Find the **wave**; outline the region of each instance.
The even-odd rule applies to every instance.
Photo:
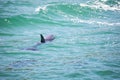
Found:
[[[46,5],[40,6],[38,6],[35,10],[35,12],[46,11],[50,9],[63,10],[64,11],[65,10],[69,11],[70,9],[72,13],[73,10],[80,12],[78,11],[81,10],[83,8],[90,8],[87,10],[89,10],[93,9],[91,10],[95,9],[94,10],[98,9],[99,10],[103,10],[108,11],[106,10],[116,11],[114,10],[119,11],[120,11],[120,2],[116,0],[115,1],[111,0],[97,0],[92,2],[90,1],[89,1],[85,3],[79,3],[81,4],[77,3],[50,3]]]
[[[49,3],[45,5],[36,7],[33,12],[32,14],[26,14],[18,13],[18,15],[11,16],[5,17],[1,17],[0,19],[0,23],[3,27],[6,26],[19,26],[28,25],[43,24],[60,25],[64,26],[65,25],[76,25],[80,23],[91,24],[107,25],[110,26],[116,25],[120,25],[119,21],[111,21],[110,22],[111,18],[113,19],[113,17],[111,17],[111,14],[106,14],[106,11],[114,11],[112,12],[118,11],[119,13],[120,9],[120,5],[119,7],[120,2],[118,1],[109,2],[111,1],[109,0],[98,0],[94,2],[87,1],[89,2],[83,3],[53,3]],[[28,9],[28,12],[24,12],[24,13],[28,13],[29,11]],[[104,20],[107,19],[107,21]],[[118,12],[117,15],[119,14]],[[16,11],[18,11],[17,9]],[[102,9],[102,13],[101,11]],[[107,18],[104,18],[105,17]]]
[[[107,13],[112,13],[108,11],[113,11],[113,12],[118,11],[118,14],[116,15],[119,15],[120,7],[120,2],[118,1],[102,0],[98,0],[94,2],[81,3],[79,4],[74,3],[76,4],[61,3],[63,4],[61,4],[57,3],[44,5],[45,6],[38,6],[35,10],[35,12],[39,13],[37,14],[43,13],[48,14],[48,16],[52,16],[52,20],[55,16],[58,16],[59,20],[57,19],[54,20],[58,21],[62,21],[64,22],[71,21],[75,23],[81,23],[96,24],[109,25],[113,26],[114,25],[120,25],[119,21],[116,21],[112,22],[108,20],[109,21],[104,21],[104,19],[105,17],[109,19],[110,18],[110,19],[114,17],[111,17],[111,14],[109,17],[109,14],[106,14],[106,10],[107,11],[109,12]],[[103,21],[99,20],[95,21],[97,20],[95,19],[103,19]],[[92,17],[92,19],[94,18],[95,20],[91,20]],[[100,11],[103,10],[103,12]],[[52,14],[54,15],[49,15],[51,14]]]

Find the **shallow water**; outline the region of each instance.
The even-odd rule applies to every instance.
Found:
[[[0,80],[119,80],[120,78],[120,20],[120,0],[75,0],[77,1],[69,0],[47,0],[43,1],[37,0],[0,0],[0,61]],[[55,40],[46,43],[37,47],[37,51],[27,50],[23,50],[24,48],[28,48],[36,44],[40,39],[39,34],[43,34],[45,36],[52,34],[55,36]]]

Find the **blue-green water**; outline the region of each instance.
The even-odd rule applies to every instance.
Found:
[[[120,80],[120,0],[0,0],[0,80]],[[55,35],[56,39],[51,42],[46,43],[37,47],[37,51],[26,50],[22,50],[23,48],[27,48],[34,45],[35,43],[39,42],[40,38],[39,39],[39,34],[43,34],[45,36],[51,34]]]

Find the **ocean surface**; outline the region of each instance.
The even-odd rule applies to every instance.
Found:
[[[120,0],[0,0],[0,80],[120,80]],[[52,42],[48,42],[37,47],[37,51],[27,50],[25,49],[34,45],[40,41],[40,34],[42,34],[45,36],[52,34],[56,37]]]

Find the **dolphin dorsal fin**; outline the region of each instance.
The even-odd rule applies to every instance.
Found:
[[[41,43],[45,43],[45,40],[42,34],[40,34],[41,39]]]

